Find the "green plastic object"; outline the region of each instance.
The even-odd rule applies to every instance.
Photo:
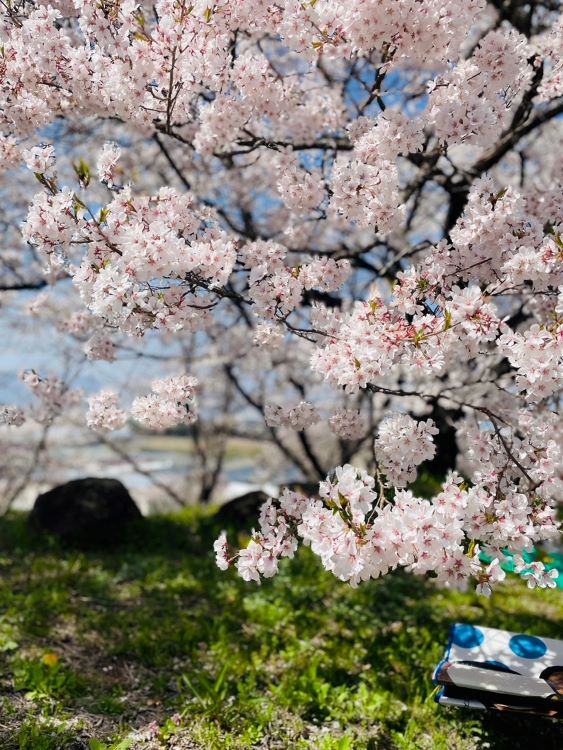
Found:
[[[555,580],[557,588],[563,589],[563,553],[548,552],[535,548],[530,552],[524,552],[522,556],[526,563],[531,563],[539,560],[544,563],[546,570],[555,569],[559,571],[559,575]],[[502,563],[501,567],[507,572],[513,573],[514,569],[513,554],[506,550],[502,550],[507,559]],[[489,555],[481,552],[480,559],[484,562],[489,563],[493,558]],[[526,569],[520,572],[525,573]]]

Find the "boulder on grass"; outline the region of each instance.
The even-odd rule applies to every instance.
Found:
[[[83,546],[111,544],[119,540],[128,524],[142,518],[140,511],[123,484],[119,480],[103,478],[85,478],[68,482],[38,496],[29,517],[29,524],[36,530],[49,532],[58,536],[66,543]]]
[[[249,529],[257,524],[260,506],[270,497],[265,492],[258,490],[246,493],[229,501],[222,505],[216,514],[215,519],[225,525],[244,528],[248,527]]]
[[[303,481],[298,481],[296,482],[291,482],[283,484],[282,486],[292,491],[302,494],[306,496],[315,498],[319,496],[319,482]]]
[[[255,490],[230,500],[222,505],[215,516],[216,520],[226,525],[249,530],[257,525],[261,506],[271,496],[260,490]],[[281,487],[313,497],[318,496],[319,483],[306,482],[291,482],[282,484]]]

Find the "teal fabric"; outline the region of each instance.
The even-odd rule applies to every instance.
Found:
[[[557,587],[563,589],[563,553],[545,553],[535,549],[531,552],[524,552],[522,556],[526,563],[532,563],[539,559],[544,563],[546,570],[556,569],[559,571],[559,575],[555,580]],[[511,553],[503,550],[503,553],[509,558],[500,566],[507,572],[514,572],[514,564]],[[487,563],[491,561],[492,557],[481,552],[480,559]],[[520,572],[525,572],[525,568],[524,570]]]

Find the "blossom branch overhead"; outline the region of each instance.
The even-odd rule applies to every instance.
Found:
[[[210,384],[225,381],[240,405],[260,418],[262,433],[301,474],[321,481],[316,497],[286,491],[264,507],[248,548],[233,551],[222,536],[215,546],[221,568],[234,565],[247,581],[271,576],[301,542],[311,546],[326,569],[353,585],[401,566],[457,586],[474,578],[479,592],[487,595],[503,575],[499,563],[481,563],[480,551],[497,561],[557,535],[556,506],[562,500],[560,399],[563,364],[563,235],[561,201],[562,17],[548,2],[532,2],[526,19],[513,4],[479,1],[412,0],[233,2],[51,0],[37,3],[13,2],[4,6],[0,31],[0,145],[7,182],[15,174],[22,191],[5,191],[6,237],[23,252],[0,251],[0,295],[27,288],[41,290],[29,312],[55,318],[54,289],[77,307],[56,325],[80,344],[85,360],[117,361],[133,345],[141,353],[155,337],[192,348],[197,356],[131,398],[107,389],[88,395],[87,426],[103,434],[134,420],[149,429],[165,430],[206,418]],[[35,417],[48,424],[78,401],[56,377],[24,375],[38,407],[1,406],[0,422],[15,427]],[[442,488],[430,499],[417,496],[415,482],[425,468],[438,474]],[[538,565],[525,573],[535,586],[552,585]]]

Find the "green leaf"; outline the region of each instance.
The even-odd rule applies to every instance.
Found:
[[[85,160],[81,158],[78,162],[73,164],[74,170],[80,182],[84,187],[88,186],[91,180],[91,171],[89,166]]]
[[[108,746],[104,743],[98,740],[94,739],[90,739],[89,742],[89,746],[90,750],[109,750]]]
[[[12,640],[8,639],[0,642],[0,652],[4,652],[16,650],[19,646],[19,644]]]
[[[416,347],[418,348],[421,342],[425,340],[426,339],[426,335],[425,330],[421,329],[417,331],[416,331],[414,335],[414,342]]]
[[[87,209],[86,208],[86,207],[82,200],[75,194],[73,194],[73,209],[76,215],[79,211]]]
[[[40,183],[43,186],[53,195],[57,193],[57,187],[56,183],[55,178],[47,178],[44,174],[39,172],[35,172],[34,174],[36,178]]]
[[[492,204],[493,208],[496,206],[497,202],[503,198],[506,194],[508,190],[508,187],[505,187],[495,194],[490,194],[489,197],[489,202]]]

